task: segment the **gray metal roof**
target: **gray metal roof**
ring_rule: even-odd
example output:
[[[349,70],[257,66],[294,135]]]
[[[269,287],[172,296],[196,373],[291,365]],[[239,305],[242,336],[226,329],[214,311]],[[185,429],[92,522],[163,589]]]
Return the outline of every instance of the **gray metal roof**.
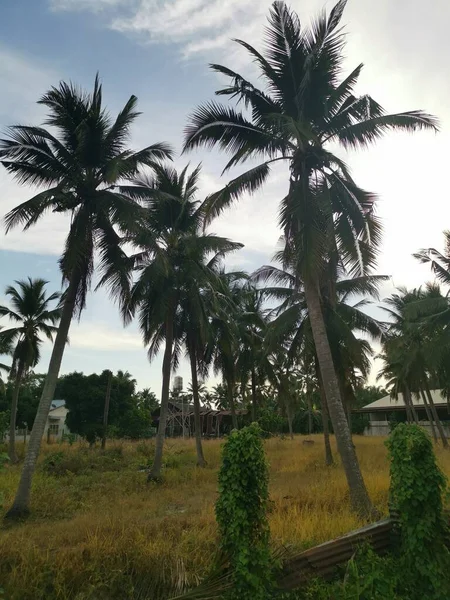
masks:
[[[65,406],[65,400],[53,400],[51,406],[51,410]]]
[[[375,412],[380,411],[401,410],[405,408],[405,405],[402,393],[399,393],[397,398],[393,398],[389,395],[384,397],[361,408],[356,412]],[[443,397],[440,390],[432,390],[431,393],[433,401],[436,406],[447,406],[447,399]],[[424,408],[424,404],[421,397],[420,397],[413,393],[412,398],[414,406],[420,408]]]

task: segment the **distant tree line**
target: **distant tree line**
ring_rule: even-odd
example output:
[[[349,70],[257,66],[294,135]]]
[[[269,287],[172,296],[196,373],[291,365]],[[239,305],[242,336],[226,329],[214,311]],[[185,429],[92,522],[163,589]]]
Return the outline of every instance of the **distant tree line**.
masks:
[[[78,435],[92,443],[101,438],[103,433],[103,418],[107,386],[110,371],[105,370],[100,374],[86,375],[80,372],[74,372],[60,377],[57,384],[55,398],[64,400],[69,411],[66,420],[66,424],[71,433]],[[108,437],[114,437],[138,439],[152,435],[152,413],[159,405],[156,395],[148,389],[136,391],[136,382],[129,373],[120,371],[112,375],[107,433]],[[17,428],[31,430],[35,418],[44,381],[45,375],[29,373],[24,379],[20,389],[17,414]],[[14,387],[14,383],[9,381],[0,385],[0,425],[2,433],[6,432]]]

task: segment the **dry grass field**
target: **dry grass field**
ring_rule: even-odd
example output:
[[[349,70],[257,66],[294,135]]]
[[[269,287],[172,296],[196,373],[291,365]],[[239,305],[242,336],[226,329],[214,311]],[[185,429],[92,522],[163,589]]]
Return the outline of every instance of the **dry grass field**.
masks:
[[[147,484],[144,472],[140,471],[152,455],[152,443],[111,442],[104,453],[77,445],[69,446],[45,445],[33,488],[32,517],[26,523],[0,531],[0,585],[7,600],[83,600],[143,598],[150,600],[161,599],[201,579],[213,562],[217,544],[214,505],[217,495],[217,473],[220,461],[220,441],[208,441],[204,444],[208,467],[202,470],[195,466],[195,450],[193,441],[169,440],[166,447],[166,463],[163,484]],[[270,525],[274,547],[285,546],[292,552],[325,541],[357,527],[360,523],[350,511],[344,473],[339,465],[329,468],[324,467],[322,438],[317,435],[314,445],[303,445],[300,435],[293,440],[273,438],[265,442],[270,469]],[[371,497],[381,511],[386,513],[389,486],[387,455],[383,439],[356,437],[355,442]],[[18,480],[19,467],[7,467],[0,475],[0,497],[4,510],[11,503]],[[439,449],[438,456],[444,471],[450,475],[450,456]]]

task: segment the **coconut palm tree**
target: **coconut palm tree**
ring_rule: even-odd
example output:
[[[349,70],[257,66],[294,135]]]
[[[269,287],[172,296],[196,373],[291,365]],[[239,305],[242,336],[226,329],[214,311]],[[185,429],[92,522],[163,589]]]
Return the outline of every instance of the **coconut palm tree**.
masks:
[[[243,289],[248,281],[248,276],[242,272],[227,272],[223,270],[218,273],[220,281],[219,292],[220,290],[219,303],[211,299],[209,309],[210,319],[209,337],[205,352],[205,361],[208,366],[212,366],[214,374],[222,376],[223,384],[221,390],[226,392],[226,406],[231,412],[233,429],[237,429],[239,425],[236,410],[237,385],[239,378],[238,360],[240,339],[240,333],[238,323],[241,316],[241,305]],[[224,408],[223,401],[220,401],[220,408]]]
[[[47,418],[54,392],[72,318],[84,309],[94,270],[94,253],[98,252],[100,270],[111,274],[122,255],[120,230],[125,230],[135,225],[139,208],[136,202],[120,193],[115,186],[121,181],[135,176],[139,167],[168,157],[172,153],[166,143],[156,144],[135,152],[127,148],[131,125],[139,114],[136,110],[137,99],[132,95],[114,121],[108,114],[102,103],[102,86],[96,76],[93,92],[87,93],[70,84],[62,82],[44,95],[38,102],[49,110],[45,125],[51,128],[16,125],[8,129],[8,138],[0,140],[0,161],[20,184],[39,186],[44,189],[6,215],[6,230],[22,224],[25,230],[31,227],[49,211],[69,215],[71,222],[60,263],[63,280],[67,285],[63,302],[60,324],[55,340],[40,404],[34,424],[16,497],[7,517],[11,518],[25,515],[28,511],[31,483]]]
[[[199,363],[198,350],[204,339],[203,331],[192,337],[192,322],[184,331],[181,322],[182,310],[189,306],[193,312],[192,317],[202,328],[206,325],[201,289],[214,289],[220,282],[215,266],[214,257],[222,256],[243,246],[227,239],[204,232],[204,215],[203,204],[196,200],[197,184],[200,171],[199,167],[189,174],[186,167],[181,173],[166,166],[154,166],[154,175],[135,178],[133,185],[120,188],[128,197],[143,203],[143,215],[140,225],[129,239],[140,251],[124,262],[124,272],[132,267],[138,278],[129,291],[126,285],[120,290],[116,285],[116,278],[112,282],[113,290],[120,294],[122,314],[126,324],[137,314],[150,361],[158,353],[161,345],[165,344],[162,371],[161,409],[153,464],[149,474],[149,480],[159,479],[161,474],[163,451],[167,419],[170,379],[172,368],[176,365],[183,337],[191,360],[192,375],[197,373]],[[198,392],[194,397],[197,437],[200,436],[200,408]],[[126,281],[128,276],[124,274],[121,280]]]
[[[257,421],[259,388],[263,386],[271,370],[264,342],[268,321],[269,310],[264,307],[264,290],[259,290],[252,283],[248,283],[242,288],[238,298],[239,303],[237,307],[236,320],[238,340],[239,345],[236,366],[241,386],[244,394],[248,384],[250,385],[252,421]]]
[[[5,295],[10,299],[11,307],[0,305],[0,317],[4,317],[17,326],[0,330],[0,344],[13,346],[10,376],[14,383],[10,415],[9,444],[9,455],[12,464],[18,461],[15,448],[15,435],[18,400],[22,381],[27,372],[38,364],[40,357],[40,348],[43,342],[42,335],[51,341],[57,330],[56,324],[60,317],[60,310],[59,306],[51,308],[51,304],[60,299],[60,293],[54,293],[47,296],[45,288],[48,282],[42,279],[29,279],[15,282],[17,286],[8,286],[5,291]]]
[[[437,352],[440,356],[448,348],[448,344],[442,344],[442,333],[436,327],[441,316],[449,312],[447,299],[442,296],[438,285],[428,284],[425,289],[420,288],[409,291],[405,288],[399,288],[399,292],[384,300],[386,306],[382,308],[387,312],[391,320],[389,335],[384,342],[385,358],[385,367],[389,367],[396,376],[396,383],[400,382],[406,399],[405,406],[409,404],[413,419],[417,420],[410,395],[413,390],[421,394],[431,423],[435,423],[444,447],[449,447],[445,432],[436,410],[430,388],[430,379],[433,373],[433,359]],[[436,344],[436,333],[440,342]]]
[[[384,325],[364,312],[364,307],[368,304],[369,298],[378,299],[378,286],[388,277],[366,275],[358,277],[349,277],[342,265],[335,260],[331,260],[323,267],[320,285],[321,309],[324,318],[334,365],[342,397],[345,402],[349,418],[354,397],[355,377],[357,371],[367,376],[370,366],[371,347],[367,340],[360,339],[357,334],[362,333],[374,339],[380,339],[385,330]],[[266,297],[281,302],[273,309],[274,317],[268,328],[266,343],[271,349],[278,349],[282,344],[286,349],[286,360],[291,368],[300,364],[304,365],[302,371],[309,382],[316,380],[321,396],[326,460],[327,464],[332,464],[331,451],[328,436],[328,408],[314,343],[312,328],[303,282],[297,277],[295,262],[290,264],[285,262],[284,266],[266,265],[257,270],[252,277],[255,281],[266,284],[264,291]],[[278,252],[274,258],[277,263],[283,260],[284,252]],[[275,286],[267,285],[271,281]],[[307,389],[307,398],[311,397]],[[305,387],[312,387],[307,383]]]
[[[229,78],[232,83],[216,92],[241,102],[249,111],[244,113],[214,102],[201,106],[194,112],[186,129],[185,149],[217,146],[232,155],[224,170],[251,159],[262,158],[263,162],[242,173],[221,190],[210,197],[208,209],[210,217],[217,215],[245,192],[254,193],[268,180],[271,168],[276,162],[285,162],[289,168],[289,190],[280,207],[280,222],[290,246],[298,255],[299,274],[304,282],[316,349],[332,421],[350,490],[353,507],[362,513],[370,512],[371,506],[348,429],[321,309],[319,287],[319,272],[330,246],[338,245],[342,258],[357,260],[361,242],[371,247],[374,259],[377,241],[368,229],[367,216],[372,212],[374,198],[355,184],[345,163],[328,149],[334,142],[348,148],[366,147],[390,130],[414,131],[418,129],[436,129],[436,119],[420,110],[388,115],[380,105],[368,95],[356,97],[353,91],[363,66],[358,66],[342,80],[344,36],[339,27],[346,1],[340,0],[327,16],[323,12],[309,29],[301,26],[298,16],[281,1],[274,2],[270,11],[264,50],[260,52],[245,41],[237,40],[249,53],[258,68],[265,88],[259,89],[241,75],[222,65],[212,64],[213,70]]]
[[[12,354],[13,348],[11,343],[9,339],[4,339],[1,334],[1,333],[4,328],[0,326],[0,356],[5,356],[5,355],[9,356]],[[3,363],[0,363],[0,372],[3,371],[6,373],[10,373],[11,367]]]

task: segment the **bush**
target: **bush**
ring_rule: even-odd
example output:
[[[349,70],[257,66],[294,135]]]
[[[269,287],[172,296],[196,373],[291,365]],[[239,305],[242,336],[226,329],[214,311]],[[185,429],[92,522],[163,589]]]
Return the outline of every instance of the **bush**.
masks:
[[[123,467],[123,448],[120,446],[115,446],[102,450],[97,450],[82,448],[67,451],[61,450],[47,454],[44,459],[42,464],[42,468],[45,473],[55,476],[63,476],[69,473],[76,475],[86,474],[95,471],[103,472],[112,471],[120,471]]]
[[[397,424],[387,443],[391,462],[391,479],[390,498],[392,508],[398,513],[400,535],[398,567],[402,577],[400,584],[402,591],[409,600],[444,600],[450,597],[449,573],[450,569],[450,554],[446,546],[447,526],[443,517],[442,495],[446,488],[446,478],[437,465],[430,438],[422,428],[416,425]]]
[[[216,504],[216,516],[219,528],[221,549],[229,561],[233,575],[233,588],[228,597],[237,600],[266,600],[269,596],[272,568],[269,544],[269,528],[266,514],[268,501],[268,471],[261,436],[261,428],[254,423],[248,427],[232,433],[223,447],[222,464],[219,474],[219,498]]]

